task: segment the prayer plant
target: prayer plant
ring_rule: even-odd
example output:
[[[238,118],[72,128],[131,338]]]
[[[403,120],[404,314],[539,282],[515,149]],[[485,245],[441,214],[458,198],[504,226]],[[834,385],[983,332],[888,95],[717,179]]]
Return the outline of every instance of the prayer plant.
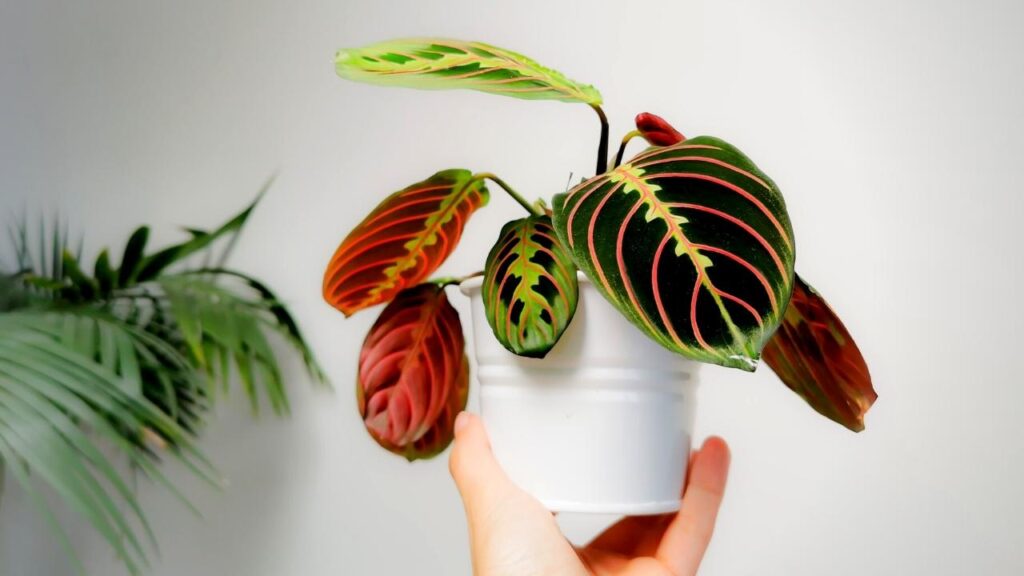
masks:
[[[14,263],[0,275],[0,480],[4,469],[19,484],[50,525],[81,573],[82,569],[50,505],[51,497],[86,520],[111,546],[131,574],[138,574],[147,566],[148,548],[157,544],[132,486],[139,473],[165,486],[191,507],[157,465],[164,459],[176,460],[215,486],[222,482],[212,465],[196,447],[195,440],[214,398],[226,391],[232,373],[236,373],[255,413],[265,401],[275,414],[285,414],[290,406],[271,337],[272,333],[301,355],[309,374],[322,381],[321,372],[289,312],[263,282],[225,265],[226,257],[255,206],[255,202],[213,232],[187,228],[188,240],[155,251],[148,248],[149,227],[140,227],[129,237],[118,262],[105,250],[100,252],[89,274],[83,265],[80,247],[72,251],[60,222],[31,231],[24,221],[10,230]],[[220,254],[213,252],[218,239],[227,245]]]
[[[337,52],[335,69],[342,78],[388,86],[430,89],[468,89],[525,99],[585,104],[595,111],[601,124],[595,175],[547,202],[529,202],[493,173],[447,169],[391,194],[344,239],[326,268],[323,297],[347,316],[377,304],[387,305],[364,342],[359,361],[357,391],[359,408],[369,433],[381,446],[411,459],[437,455],[452,439],[452,419],[465,404],[469,378],[462,331],[457,313],[447,300],[445,287],[482,274],[486,316],[496,338],[512,353],[540,359],[554,346],[573,318],[578,298],[577,270],[582,271],[612,305],[641,331],[664,347],[694,360],[752,371],[760,358],[817,412],[854,431],[863,430],[863,416],[876,398],[866,364],[849,333],[821,296],[794,272],[795,239],[783,197],[775,183],[735,146],[711,135],[687,138],[658,116],[642,113],[635,118],[636,129],[624,136],[612,167],[608,167],[608,124],[599,92],[517,53],[478,42],[432,39],[402,39]],[[481,272],[460,278],[429,278],[456,247],[468,218],[489,201],[488,181],[505,190],[528,214],[503,226]],[[646,140],[650,147],[623,163],[626,146],[634,137]]]

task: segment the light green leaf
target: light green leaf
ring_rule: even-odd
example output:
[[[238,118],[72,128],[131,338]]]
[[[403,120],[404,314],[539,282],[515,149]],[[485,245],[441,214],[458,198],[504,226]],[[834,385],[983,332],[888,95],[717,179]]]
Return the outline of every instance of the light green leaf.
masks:
[[[524,99],[541,100],[553,100],[599,105],[602,101],[600,93],[591,86],[572,81],[559,72],[543,66],[531,59],[511,51],[478,42],[431,38],[393,39],[359,48],[342,49],[335,55],[336,72],[343,78],[366,83],[424,89],[468,89]]]

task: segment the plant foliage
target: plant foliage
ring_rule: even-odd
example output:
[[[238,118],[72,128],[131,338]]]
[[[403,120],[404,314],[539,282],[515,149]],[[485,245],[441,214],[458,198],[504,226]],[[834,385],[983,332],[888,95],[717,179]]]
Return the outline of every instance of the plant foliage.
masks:
[[[574,102],[596,105],[601,104],[601,95],[593,87],[572,81],[559,72],[543,66],[520,54],[483,43],[444,39],[413,39],[394,40],[357,48],[339,50],[335,58],[337,74],[344,78],[367,83],[425,89],[468,89],[523,99]]]
[[[218,390],[226,388],[233,373],[238,375],[255,413],[264,399],[275,413],[286,414],[289,404],[270,337],[273,333],[301,354],[309,374],[322,382],[322,374],[288,310],[265,285],[243,273],[222,266],[228,252],[255,206],[256,202],[213,231],[189,230],[190,239],[159,250],[148,250],[149,228],[141,227],[130,236],[116,265],[107,249],[100,252],[90,270],[83,263],[80,249],[72,251],[62,226],[40,224],[38,242],[30,241],[29,226],[23,221],[11,229],[15,266],[0,276],[0,461],[50,522],[74,560],[74,554],[45,497],[44,485],[60,502],[86,519],[106,540],[133,575],[147,567],[148,547],[155,547],[155,539],[131,486],[137,473],[164,485],[188,504],[159,469],[159,460],[173,458],[214,485],[221,482],[215,470],[195,446],[195,437]],[[212,250],[218,240],[228,244],[218,257]],[[206,263],[196,265],[190,257],[201,257]]]
[[[560,238],[602,294],[641,330],[667,348],[693,359],[753,371],[762,347],[777,326],[790,296],[795,252],[792,231],[781,194],[773,182],[736,148],[721,140],[704,135],[675,145],[651,149],[606,173],[586,181],[554,199],[554,224]]]
[[[855,431],[863,428],[863,416],[876,397],[864,362],[853,340],[823,299],[795,276],[796,242],[782,193],[772,180],[736,147],[712,135],[688,139],[664,119],[648,112],[635,116],[636,129],[626,134],[608,170],[608,124],[599,93],[521,55],[478,42],[434,39],[400,39],[337,52],[335,69],[342,78],[367,83],[425,89],[469,89],[528,99],[549,99],[590,104],[601,122],[596,175],[554,197],[550,211],[543,200],[530,203],[493,174],[446,171],[390,196],[345,239],[328,266],[324,280],[324,299],[347,315],[375,304],[390,303],[364,343],[358,388],[360,408],[372,436],[385,447],[411,459],[437,453],[413,446],[425,429],[450,429],[455,412],[437,412],[439,390],[449,390],[454,371],[421,371],[422,361],[397,369],[397,359],[422,355],[407,335],[422,332],[424,310],[439,310],[443,286],[460,280],[425,281],[453,251],[469,215],[488,199],[460,182],[494,181],[531,214],[504,226],[488,256],[483,275],[482,297],[488,322],[499,343],[517,355],[541,358],[553,347],[573,317],[578,300],[577,268],[592,280],[600,293],[643,333],[670,350],[699,361],[753,371],[763,352],[770,367],[817,411]],[[622,164],[626,146],[638,135],[652,146]],[[463,352],[443,348],[450,365]]]
[[[469,365],[464,352],[464,338],[458,314],[448,301],[442,283],[424,283],[403,291],[386,307],[367,335],[360,354],[357,393],[358,405],[368,431],[381,446],[410,460],[432,457],[444,450],[453,438],[453,419],[465,406],[468,394]]]
[[[490,194],[482,181],[473,179],[469,170],[451,169],[436,173],[429,178],[390,195],[346,237],[334,254],[324,276],[323,289],[324,298],[347,316],[367,307],[391,301],[399,292],[424,280],[438,268],[455,248],[470,216],[479,208],[487,204]]]
[[[521,356],[541,358],[554,346],[569,324],[575,312],[578,300],[578,284],[575,264],[557,238],[548,215],[537,215],[512,221],[504,226],[486,260],[482,292],[486,316],[494,335],[505,348]]]
[[[864,416],[877,398],[865,360],[849,332],[835,313],[820,294],[797,275],[792,298],[779,328],[763,350],[763,359],[788,387],[799,395],[818,413],[856,432],[864,430]]]

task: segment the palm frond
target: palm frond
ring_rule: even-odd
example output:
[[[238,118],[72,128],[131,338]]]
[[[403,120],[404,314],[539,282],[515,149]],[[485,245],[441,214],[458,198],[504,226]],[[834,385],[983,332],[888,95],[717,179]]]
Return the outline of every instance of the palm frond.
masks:
[[[227,277],[237,279],[259,296],[260,305],[265,308],[273,317],[276,322],[271,324],[272,328],[279,332],[294,349],[301,354],[305,368],[317,383],[326,384],[327,380],[325,375],[314,356],[312,351],[302,334],[297,323],[286,306],[266,284],[247,274],[222,267],[196,270],[189,273],[204,275],[211,275],[218,278]]]
[[[147,250],[149,227],[139,227],[129,238],[116,268],[107,249],[100,251],[90,271],[83,263],[81,245],[71,250],[67,223],[55,218],[50,226],[40,219],[38,235],[29,230],[25,219],[8,229],[14,246],[15,269],[0,275],[0,466],[7,468],[55,530],[72,559],[75,555],[40,489],[47,485],[67,507],[81,515],[104,537],[133,575],[143,571],[155,540],[127,479],[136,470],[168,489],[188,507],[192,505],[159,470],[159,461],[165,454],[181,462],[196,475],[216,484],[219,480],[210,462],[196,448],[193,442],[218,386],[225,389],[235,374],[256,413],[265,401],[277,415],[287,413],[289,405],[283,377],[269,337],[277,334],[301,355],[307,371],[317,382],[327,382],[289,311],[266,285],[248,275],[224,267],[224,262],[266,187],[250,205],[213,231],[186,229],[191,237],[183,242],[152,252]],[[203,267],[188,269],[195,256],[202,256]],[[227,240],[226,248],[214,257],[215,246]]]
[[[124,363],[117,345],[133,346],[130,335],[115,328],[117,322],[100,323],[87,312],[85,321],[73,311],[59,312],[30,310],[0,315],[0,454],[14,477],[47,517],[53,518],[35,480],[40,480],[51,488],[69,508],[82,516],[104,537],[134,575],[147,565],[147,551],[139,530],[153,547],[156,542],[128,481],[115,460],[104,454],[104,447],[112,447],[130,463],[162,483],[168,483],[145,452],[139,449],[152,434],[172,441],[176,448],[169,453],[207,480],[217,483],[216,473],[177,424],[133,389],[131,362]],[[90,324],[97,330],[92,336],[87,334]]]
[[[233,240],[241,230],[266,191],[269,181],[254,200],[243,210],[218,228],[211,232],[194,229],[188,229],[191,236],[189,240],[169,247],[142,258],[138,261],[136,270],[129,275],[136,281],[140,283],[156,279],[173,265],[181,262],[194,254],[210,247],[216,240],[227,236],[231,238],[228,249],[233,245]]]
[[[259,412],[261,397],[265,397],[275,413],[288,413],[289,403],[278,364],[266,334],[267,330],[286,331],[271,310],[271,305],[257,297],[246,297],[215,282],[204,275],[192,273],[163,277],[157,282],[170,303],[170,309],[195,361],[206,369],[208,374],[226,386],[230,377],[229,364],[234,366],[254,412]]]

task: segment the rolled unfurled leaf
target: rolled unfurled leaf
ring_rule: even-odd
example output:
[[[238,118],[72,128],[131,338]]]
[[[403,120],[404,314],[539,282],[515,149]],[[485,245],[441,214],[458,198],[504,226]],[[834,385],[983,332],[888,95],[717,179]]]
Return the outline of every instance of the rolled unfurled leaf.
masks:
[[[601,103],[601,96],[595,88],[572,81],[559,72],[545,67],[526,57],[511,51],[478,42],[432,38],[393,39],[359,48],[343,49],[336,54],[335,62],[338,75],[349,80],[382,85],[424,89],[468,89],[524,99],[555,100],[596,105]]]
[[[668,147],[649,149],[619,167],[595,177],[554,198],[554,228],[575,261],[607,299],[644,332],[668,349],[697,360],[753,371],[762,348],[779,323],[791,295],[795,250],[792,230],[783,198],[775,184],[735,147],[719,139],[703,135]]]
[[[482,292],[486,316],[496,338],[508,350],[522,356],[541,358],[553,347],[567,327],[575,312],[578,300],[578,284],[575,265],[557,238],[548,215],[537,215],[512,221],[504,226],[486,261]]]
[[[676,144],[685,140],[683,134],[679,132],[666,121],[656,115],[647,112],[638,114],[635,118],[635,122],[637,129],[646,140],[651,144],[657,146],[668,146]]]
[[[788,387],[802,397],[814,409],[828,418],[854,431],[862,431],[864,427],[864,416],[877,398],[866,363],[856,344],[846,328],[824,299],[812,287],[796,275],[792,297],[781,324],[763,350],[763,359]]]
[[[448,301],[443,286],[433,283],[424,283],[403,291],[385,308],[365,339],[360,356],[357,397],[360,413],[371,436],[383,447],[410,460],[432,457],[445,449],[452,439],[454,418],[465,406],[468,392],[468,361],[464,352],[464,339],[458,314]]]
[[[488,202],[489,192],[482,181],[473,180],[469,170],[453,169],[439,172],[427,179],[390,195],[345,238],[330,261],[324,276],[323,293],[325,300],[348,316],[364,308],[389,301],[405,288],[415,285],[429,277],[453,251],[461,236],[466,222],[473,213]]]

